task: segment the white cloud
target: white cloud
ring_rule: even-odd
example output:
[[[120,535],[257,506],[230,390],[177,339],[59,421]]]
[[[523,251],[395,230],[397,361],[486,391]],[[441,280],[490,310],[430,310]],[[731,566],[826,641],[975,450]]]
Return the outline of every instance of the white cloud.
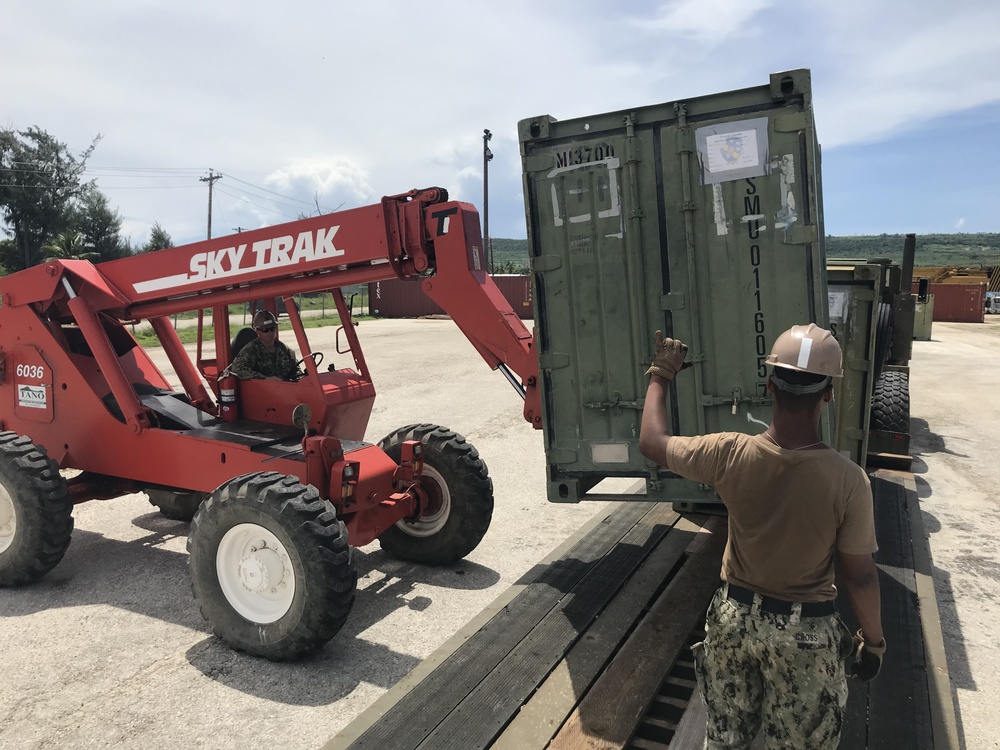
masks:
[[[966,221],[964,217],[960,218],[959,218],[955,225],[955,229],[960,232],[965,225]]]
[[[105,135],[90,164],[137,169],[132,183],[100,177],[99,185],[120,208],[134,241],[158,221],[180,242],[204,236],[207,190],[196,178],[212,167],[224,173],[214,210],[226,226],[282,221],[312,209],[317,194],[322,207],[352,206],[418,187],[443,185],[461,200],[481,201],[482,128],[492,129],[491,224],[495,236],[524,236],[517,121],[544,113],[565,119],[765,84],[774,71],[811,67],[818,132],[825,148],[878,140],[943,114],[1000,100],[1000,5],[973,0],[846,0],[806,3],[795,0],[637,0],[624,6],[589,0],[571,4],[517,0],[485,5],[443,0],[432,9],[402,0],[349,4],[308,0],[286,7],[258,0],[93,1],[11,0],[4,6],[4,23],[12,29],[0,54],[0,80],[4,80],[4,126],[40,126],[79,151],[98,133]],[[187,168],[186,179],[157,182],[141,168]],[[291,206],[267,200],[233,178],[283,194]]]
[[[746,34],[751,31],[750,23],[758,13],[772,5],[774,0],[673,0],[661,6],[652,18],[634,20],[635,25],[648,31],[661,31],[685,37],[690,37],[707,44],[716,45],[732,37]]]

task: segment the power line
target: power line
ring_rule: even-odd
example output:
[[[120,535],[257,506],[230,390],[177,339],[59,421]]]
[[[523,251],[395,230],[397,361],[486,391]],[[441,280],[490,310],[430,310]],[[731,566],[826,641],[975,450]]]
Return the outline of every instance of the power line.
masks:
[[[242,191],[242,193],[235,193],[224,191],[226,194],[236,198],[243,199],[247,196],[262,201],[266,201],[268,204],[253,204],[262,207],[266,205],[275,204],[301,212],[304,212],[302,207],[288,203],[266,196],[258,195],[248,191]],[[247,202],[254,203],[248,199]]]
[[[270,206],[255,202],[251,200],[245,195],[241,195],[230,192],[220,187],[215,188],[219,193],[224,194],[235,199],[249,204],[255,207],[293,220],[298,218],[298,216],[292,216],[282,212]]]
[[[282,194],[253,184],[227,174],[227,177],[232,180],[249,186],[257,190],[301,203],[302,203],[312,208],[313,204],[309,202]]]

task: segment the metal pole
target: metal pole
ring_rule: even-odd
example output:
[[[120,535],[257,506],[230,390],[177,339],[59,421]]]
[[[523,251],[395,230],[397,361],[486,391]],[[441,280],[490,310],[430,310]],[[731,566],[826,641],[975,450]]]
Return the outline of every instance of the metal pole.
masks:
[[[223,177],[221,174],[215,175],[210,167],[209,176],[199,178],[200,181],[208,183],[209,190],[208,199],[207,239],[211,239],[212,235],[212,199],[213,191],[212,189],[215,182]]]
[[[484,128],[483,143],[483,172],[484,178],[483,195],[483,213],[484,219],[483,223],[484,241],[487,256],[489,271],[491,275],[494,273],[494,262],[489,230],[488,167],[489,162],[494,157],[487,143],[493,138],[490,130]]]

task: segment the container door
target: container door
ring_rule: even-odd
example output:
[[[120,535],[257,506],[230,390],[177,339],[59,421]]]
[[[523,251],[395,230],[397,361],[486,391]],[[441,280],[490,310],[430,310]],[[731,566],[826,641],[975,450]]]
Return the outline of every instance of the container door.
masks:
[[[674,434],[691,435],[723,430],[758,433],[771,418],[764,363],[774,339],[791,325],[812,322],[828,327],[818,148],[813,124],[808,70],[773,75],[767,86],[564,121],[545,116],[519,122],[529,243],[535,289],[536,344],[539,352],[550,501],[621,498],[603,491],[602,479],[636,476],[645,480],[645,491],[637,497],[689,503],[718,501],[711,488],[697,486],[647,462],[638,451],[639,427],[655,330],[687,342],[694,367],[682,373],[671,388],[668,406]]]

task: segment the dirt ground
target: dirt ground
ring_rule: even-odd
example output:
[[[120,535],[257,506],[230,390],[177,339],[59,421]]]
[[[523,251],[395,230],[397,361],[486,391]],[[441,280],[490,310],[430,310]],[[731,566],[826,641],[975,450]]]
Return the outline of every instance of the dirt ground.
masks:
[[[966,750],[1000,749],[1000,735],[996,722],[996,704],[1000,694],[1000,529],[1000,459],[996,450],[1000,417],[1000,316],[987,316],[985,324],[933,323],[931,341],[914,341],[910,381],[913,470],[933,560],[935,584],[952,687],[956,699],[960,737]]]
[[[464,562],[440,569],[393,562],[375,543],[357,551],[360,595],[344,630],[316,656],[297,664],[275,664],[235,653],[211,635],[192,598],[186,570],[186,524],[163,519],[140,494],[78,505],[73,543],[61,564],[34,587],[0,591],[0,675],[0,747],[30,750],[73,748],[233,748],[251,745],[288,748],[318,748],[566,538],[606,505],[552,505],[545,500],[542,438],[520,418],[521,402],[503,378],[483,364],[450,320],[362,321],[359,330],[379,393],[367,435],[371,441],[406,423],[432,421],[464,433],[486,460],[495,485],[496,513],[486,540]],[[932,341],[914,342],[911,382],[914,467],[924,521],[929,536],[949,666],[965,750],[1000,749],[994,718],[1000,685],[1000,513],[1000,466],[993,437],[1000,422],[1000,317],[983,325],[934,323]],[[333,352],[332,329],[309,331],[316,348]]]
[[[605,504],[555,505],[545,501],[543,438],[521,416],[523,402],[500,373],[490,371],[451,320],[361,321],[359,332],[378,393],[366,437],[374,441],[404,424],[432,421],[460,432],[481,452],[494,482],[495,510],[490,530],[478,548],[461,563],[436,569],[395,561],[382,552],[377,542],[354,551],[360,578],[357,601],[344,629],[317,656],[297,664],[276,664],[236,653],[212,636],[193,599],[187,574],[185,544],[189,524],[165,520],[141,494],[76,506],[74,539],[64,560],[36,586],[0,590],[0,748],[14,750],[89,748],[318,748],[601,509]],[[309,330],[311,343],[339,366],[350,365],[348,356],[334,354],[333,328]]]

